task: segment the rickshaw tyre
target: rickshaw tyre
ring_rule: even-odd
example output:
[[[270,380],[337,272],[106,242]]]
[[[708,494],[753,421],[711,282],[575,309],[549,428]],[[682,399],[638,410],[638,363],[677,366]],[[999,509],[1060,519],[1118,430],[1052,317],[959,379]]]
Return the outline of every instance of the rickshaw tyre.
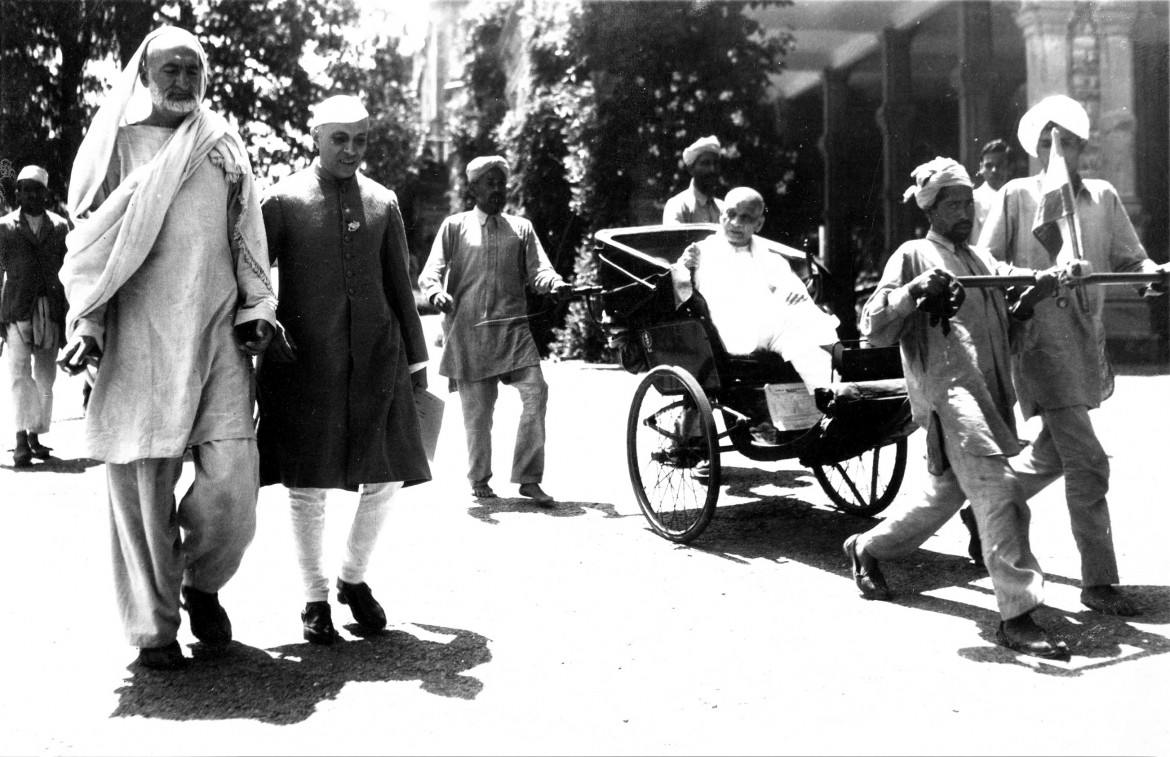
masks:
[[[891,444],[870,449],[835,466],[812,466],[815,477],[836,508],[850,514],[868,517],[881,513],[892,503],[898,492],[903,481],[907,463],[908,442],[904,437]],[[882,451],[888,451],[892,446],[895,457],[893,467],[881,491],[864,496],[864,503],[858,500],[858,482],[864,486],[865,481],[853,482],[854,477],[837,467],[856,461],[860,463],[866,472],[872,472],[872,456],[880,455]],[[836,469],[836,473],[850,482],[852,486],[851,496],[847,497],[830,479],[829,474],[830,469]]]
[[[627,463],[632,487],[641,510],[653,531],[664,538],[675,543],[686,544],[698,537],[708,526],[714,514],[721,482],[721,469],[715,421],[709,400],[696,379],[685,369],[675,366],[664,365],[655,367],[645,375],[635,391],[627,421]],[[657,383],[670,378],[681,384],[682,393],[694,403],[701,428],[701,444],[706,453],[709,469],[701,504],[693,516],[687,516],[681,527],[674,527],[663,518],[661,502],[654,502],[643,481],[637,442],[643,418],[642,406],[646,396]],[[677,493],[679,487],[671,486],[669,493]],[[679,478],[685,481],[686,475],[679,470]],[[705,486],[691,475],[698,487]]]

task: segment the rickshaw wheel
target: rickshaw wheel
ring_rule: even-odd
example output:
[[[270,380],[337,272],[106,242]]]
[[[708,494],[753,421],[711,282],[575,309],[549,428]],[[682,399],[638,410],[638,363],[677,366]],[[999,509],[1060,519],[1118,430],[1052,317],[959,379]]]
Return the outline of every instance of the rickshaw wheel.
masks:
[[[838,509],[855,515],[870,516],[881,512],[892,502],[900,487],[905,473],[907,456],[907,440],[903,437],[893,444],[868,450],[857,456],[834,464],[824,466],[814,465],[812,469],[820,485]]]
[[[644,377],[634,394],[627,423],[627,459],[631,482],[641,510],[656,533],[673,542],[688,543],[702,533],[712,518],[719,492],[721,470],[715,424],[709,400],[695,379],[686,370],[673,366],[657,366]],[[708,463],[708,475],[696,475],[703,460]]]

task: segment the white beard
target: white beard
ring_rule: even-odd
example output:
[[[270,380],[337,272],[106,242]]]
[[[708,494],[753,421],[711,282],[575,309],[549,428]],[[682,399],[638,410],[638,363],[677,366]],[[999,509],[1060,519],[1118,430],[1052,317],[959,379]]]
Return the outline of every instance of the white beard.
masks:
[[[152,104],[160,110],[176,115],[184,115],[190,113],[198,107],[200,99],[200,93],[196,92],[190,100],[179,100],[169,99],[166,94],[151,80],[149,88]]]

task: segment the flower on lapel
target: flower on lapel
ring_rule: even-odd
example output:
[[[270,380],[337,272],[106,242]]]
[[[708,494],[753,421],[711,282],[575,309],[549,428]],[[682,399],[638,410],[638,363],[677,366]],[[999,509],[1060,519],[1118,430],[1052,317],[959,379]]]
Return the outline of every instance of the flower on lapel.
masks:
[[[360,222],[356,221],[352,221],[348,224],[347,228],[349,232],[353,232],[360,228]]]

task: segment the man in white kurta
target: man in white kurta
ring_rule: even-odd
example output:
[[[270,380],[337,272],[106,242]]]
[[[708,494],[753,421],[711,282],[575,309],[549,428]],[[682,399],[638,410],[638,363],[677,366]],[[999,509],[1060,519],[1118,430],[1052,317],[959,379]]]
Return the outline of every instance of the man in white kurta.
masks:
[[[837,318],[821,310],[808,295],[806,287],[783,256],[771,250],[756,234],[763,225],[765,208],[763,199],[754,189],[738,187],[728,192],[721,216],[721,231],[687,248],[674,266],[676,271],[693,271],[694,288],[701,293],[725,348],[731,355],[746,355],[759,350],[776,352],[796,368],[810,394],[831,382],[831,357],[827,349],[837,341]],[[687,299],[685,283],[679,290],[681,299]]]
[[[1136,603],[1114,587],[1119,577],[1106,495],[1109,483],[1109,460],[1094,431],[1089,412],[1114,393],[1113,374],[1105,350],[1104,287],[1090,285],[1062,291],[1058,297],[1037,307],[1033,318],[1020,325],[1014,358],[1014,376],[1024,418],[1040,416],[1043,424],[1036,440],[1015,465],[1025,493],[1029,498],[1063,475],[1072,530],[1081,558],[1081,603],[1098,612],[1128,616],[1140,613]],[[980,236],[980,243],[997,259],[1034,269],[1067,264],[1078,252],[1096,272],[1151,272],[1166,269],[1149,260],[1115,188],[1108,181],[1079,177],[1077,162],[1090,134],[1088,114],[1080,104],[1062,94],[1043,99],[1020,119],[1019,138],[1026,150],[1047,166],[1054,151],[1063,148],[1064,166],[1071,180],[1078,247],[1072,246],[1066,219],[1061,220],[1064,246],[1053,255],[1032,232],[1038,206],[1044,201],[1044,174],[1010,181],[1000,192]]]
[[[262,351],[270,338],[276,300],[269,283],[264,227],[242,143],[225,121],[199,104],[206,89],[207,62],[200,43],[186,32],[166,26],[148,35],[92,124],[74,165],[68,206],[77,223],[61,275],[69,299],[67,360],[77,369],[87,362],[99,365],[87,413],[87,439],[91,456],[107,462],[116,592],[127,639],[140,649],[138,661],[149,668],[176,669],[186,663],[176,640],[181,605],[189,611],[192,633],[212,648],[231,641],[231,624],[216,595],[237,569],[254,532],[258,476],[250,357]],[[150,87],[150,114],[134,123],[127,113],[140,83]],[[194,481],[176,508],[174,491],[188,450],[194,462]]]

